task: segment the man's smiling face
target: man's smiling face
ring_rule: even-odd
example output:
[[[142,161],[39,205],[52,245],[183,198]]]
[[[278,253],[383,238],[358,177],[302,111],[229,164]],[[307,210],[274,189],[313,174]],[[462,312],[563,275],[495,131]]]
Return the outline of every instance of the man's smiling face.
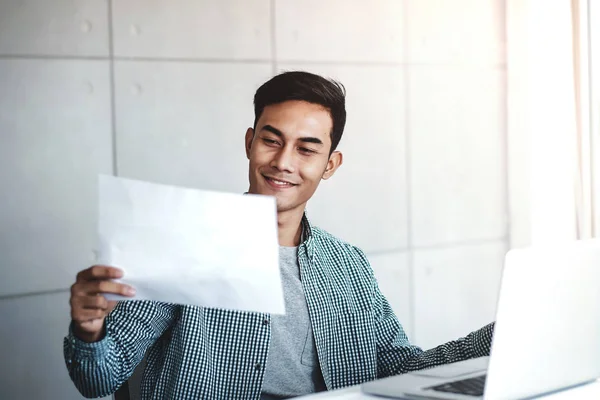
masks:
[[[329,111],[320,105],[293,100],[266,106],[256,124],[255,130],[249,129],[246,134],[246,153],[249,160],[249,169],[250,193],[276,196],[278,213],[303,208],[316,190],[321,179],[329,179],[341,163],[341,154],[337,151],[330,155],[331,143],[332,119]]]

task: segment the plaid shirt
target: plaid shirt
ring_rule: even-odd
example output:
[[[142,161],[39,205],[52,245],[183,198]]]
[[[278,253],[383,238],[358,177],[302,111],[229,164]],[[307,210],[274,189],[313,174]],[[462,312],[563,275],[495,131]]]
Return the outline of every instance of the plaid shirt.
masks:
[[[141,391],[143,399],[259,399],[271,336],[269,314],[216,309],[151,301],[122,301],[106,318],[106,335],[100,342],[86,343],[74,337],[71,330],[64,341],[64,356],[71,379],[85,397],[103,397],[113,393],[129,378],[146,353],[147,365],[143,375]],[[369,263],[362,251],[309,224],[305,217],[304,242],[298,247],[298,260],[321,370],[327,388],[331,390],[393,375],[489,354],[493,328],[491,324],[465,337],[427,351],[411,344],[384,296],[380,291]]]

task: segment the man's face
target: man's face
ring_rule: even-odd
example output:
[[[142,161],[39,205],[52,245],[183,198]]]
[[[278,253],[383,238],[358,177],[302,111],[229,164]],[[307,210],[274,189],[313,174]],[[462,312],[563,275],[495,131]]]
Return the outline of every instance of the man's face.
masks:
[[[250,186],[249,193],[276,196],[278,213],[302,208],[315,192],[321,180],[330,178],[342,162],[342,153],[334,152],[330,157],[332,121],[329,111],[318,105],[301,101],[288,101],[283,103],[267,106],[256,124],[255,130],[248,129],[245,140],[247,156],[249,160],[249,176]]]

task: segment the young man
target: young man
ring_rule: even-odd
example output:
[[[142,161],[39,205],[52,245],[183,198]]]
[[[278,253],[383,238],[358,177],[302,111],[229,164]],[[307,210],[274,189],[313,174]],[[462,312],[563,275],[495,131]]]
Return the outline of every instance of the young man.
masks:
[[[71,378],[82,394],[91,397],[105,396],[115,392],[130,376],[146,353],[147,361],[141,389],[142,398],[184,399],[280,399],[358,384],[366,381],[488,354],[492,336],[493,324],[460,339],[425,352],[411,344],[385,298],[380,292],[368,261],[361,250],[310,224],[304,213],[306,205],[322,179],[329,179],[342,163],[342,153],[335,151],[343,132],[346,117],[344,89],[340,84],[306,72],[290,72],[276,76],[259,88],[254,96],[255,114],[254,128],[246,130],[245,145],[249,166],[250,193],[276,196],[281,269],[287,314],[282,316],[146,301],[109,302],[97,294],[104,292],[130,295],[133,289],[110,280],[123,275],[119,270],[106,266],[94,266],[79,273],[71,292],[71,325],[64,343],[64,355]]]

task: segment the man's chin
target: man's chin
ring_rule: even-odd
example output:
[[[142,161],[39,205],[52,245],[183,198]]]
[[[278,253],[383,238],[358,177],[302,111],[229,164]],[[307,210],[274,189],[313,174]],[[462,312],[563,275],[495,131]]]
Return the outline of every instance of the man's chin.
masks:
[[[297,208],[297,204],[292,201],[291,200],[286,198],[281,198],[284,196],[279,195],[275,195],[276,201],[277,211],[278,213],[285,212],[292,210],[296,208]]]
[[[294,209],[298,207],[299,203],[295,200],[295,196],[291,193],[290,194],[290,189],[292,190],[296,187],[284,190],[275,190],[267,185],[262,185],[250,189],[248,193],[271,196],[275,197],[276,200],[277,210],[278,213],[282,212],[286,212]]]

